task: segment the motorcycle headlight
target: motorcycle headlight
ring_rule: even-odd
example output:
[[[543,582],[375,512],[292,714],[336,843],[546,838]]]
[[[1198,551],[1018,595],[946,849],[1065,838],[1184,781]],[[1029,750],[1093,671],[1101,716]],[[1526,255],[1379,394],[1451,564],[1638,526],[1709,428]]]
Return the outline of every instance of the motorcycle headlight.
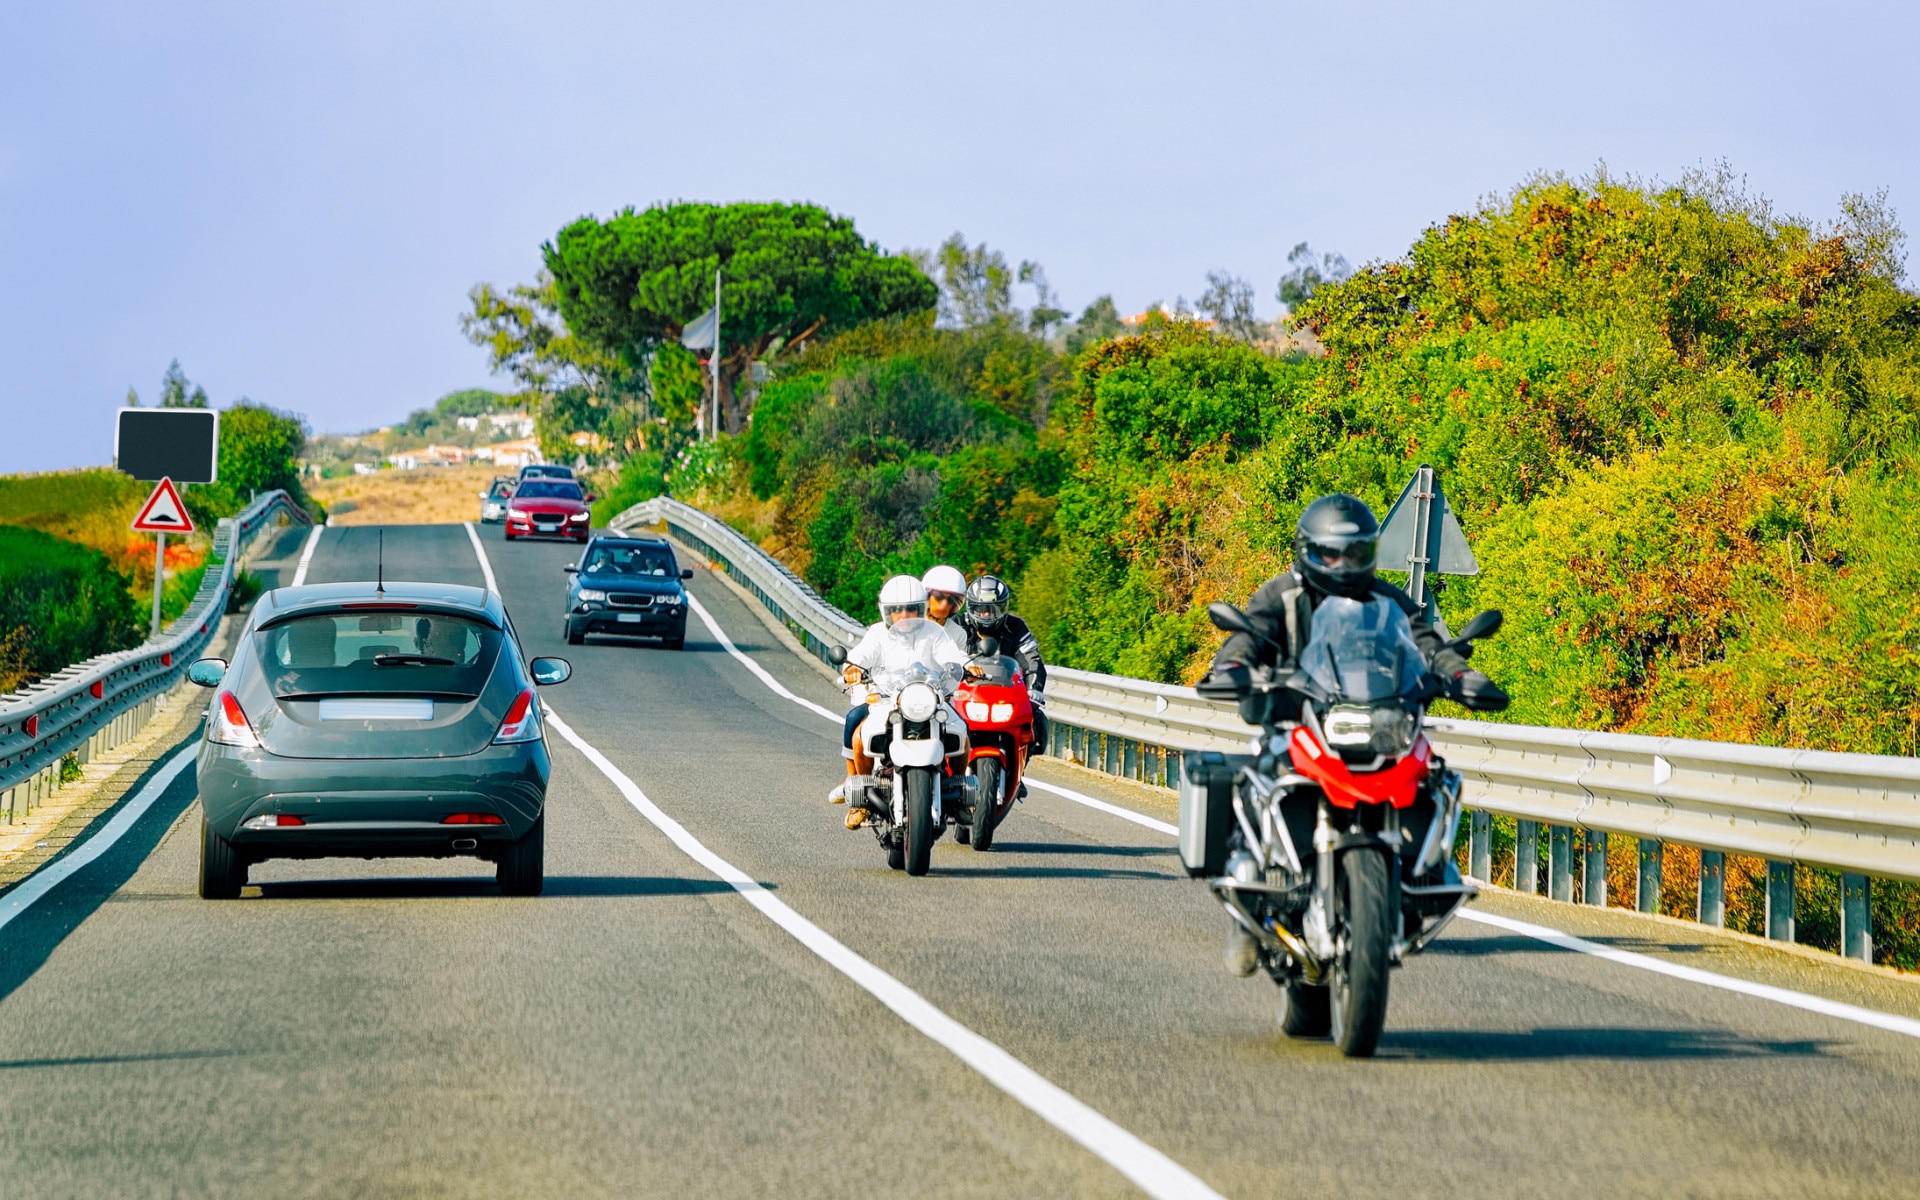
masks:
[[[1341,705],[1332,707],[1327,713],[1323,723],[1326,740],[1330,747],[1362,747],[1371,744],[1373,731],[1372,709]]]
[[[1396,756],[1405,754],[1411,747],[1418,730],[1418,717],[1405,707],[1388,704],[1370,707],[1338,705],[1328,711],[1323,725],[1329,747],[1366,749],[1377,755]]]
[[[922,683],[914,683],[902,690],[898,702],[899,710],[906,719],[917,722],[929,720],[937,709],[938,699],[932,688]]]
[[[605,591],[596,589],[582,588],[577,594],[577,599],[582,602],[593,601],[606,601],[607,595]]]

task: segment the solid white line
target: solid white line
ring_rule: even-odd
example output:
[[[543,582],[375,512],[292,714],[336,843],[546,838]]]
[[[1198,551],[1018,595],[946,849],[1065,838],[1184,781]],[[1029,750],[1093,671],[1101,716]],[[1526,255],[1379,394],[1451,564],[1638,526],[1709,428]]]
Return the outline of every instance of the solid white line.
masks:
[[[1780,1004],[1914,1037],[1920,1038],[1920,1021],[1880,1012],[1785,989],[1726,976],[1632,952],[1615,949],[1550,928],[1471,909],[1462,909],[1457,916],[1463,920],[1502,929],[1560,947],[1620,964],[1709,987],[1769,1000]]]
[[[1028,774],[1022,777],[1031,787],[1047,791],[1081,804],[1171,836],[1178,836],[1178,828],[1174,825],[1128,809],[1103,801],[1073,790],[1041,781]]]
[[[132,828],[158,798],[192,762],[200,746],[197,740],[182,748],[157,771],[131,800],[125,803],[111,819],[77,849],[31,875],[5,895],[5,907],[0,909],[0,930],[57,885],[101,856]]]
[[[888,974],[801,915],[731,863],[718,856],[652,802],[630,778],[546,707],[550,726],[591,761],[642,814],[688,856],[729,885],[760,912],[927,1037],[944,1047],[998,1088],[1115,1169],[1153,1197],[1219,1198],[1219,1194],[1183,1167],[1017,1060],[1008,1052],[960,1024],[896,978]]]
[[[463,525],[475,551],[487,589],[497,595],[499,591],[492,566],[478,534],[472,522],[465,522]]]
[[[325,526],[315,526],[307,539],[290,586],[298,587],[304,584],[311,561]]]
[[[690,607],[724,649],[777,694],[800,705],[837,724],[844,723],[844,716],[793,693],[782,685],[758,663],[740,651],[696,597],[689,591],[685,594]]]

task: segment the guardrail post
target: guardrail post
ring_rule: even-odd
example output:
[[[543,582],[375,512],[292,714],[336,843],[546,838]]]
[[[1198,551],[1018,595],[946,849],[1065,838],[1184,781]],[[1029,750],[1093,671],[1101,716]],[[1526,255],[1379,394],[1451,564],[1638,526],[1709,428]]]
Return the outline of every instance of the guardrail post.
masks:
[[[1607,855],[1608,835],[1603,831],[1584,830],[1583,904],[1603,908],[1607,906],[1608,893],[1607,884]]]
[[[1655,913],[1659,910],[1663,881],[1663,844],[1657,839],[1639,839],[1636,909],[1643,913]]]
[[[1872,962],[1871,885],[1869,877],[1855,874],[1841,874],[1841,952],[1844,956],[1866,962]]]
[[[1572,902],[1572,827],[1560,825],[1550,825],[1548,894],[1551,899],[1564,902]]]
[[[1514,888],[1518,891],[1531,895],[1538,894],[1538,822],[1522,819],[1516,821]]]
[[[1492,874],[1491,851],[1491,813],[1479,810],[1470,811],[1469,873],[1473,878],[1484,881],[1489,880]]]
[[[1766,913],[1766,935],[1770,940],[1794,941],[1795,877],[1795,865],[1790,861],[1767,860]]]
[[[1702,849],[1700,853],[1697,918],[1701,924],[1722,928],[1725,923],[1724,878],[1724,856],[1722,852]]]

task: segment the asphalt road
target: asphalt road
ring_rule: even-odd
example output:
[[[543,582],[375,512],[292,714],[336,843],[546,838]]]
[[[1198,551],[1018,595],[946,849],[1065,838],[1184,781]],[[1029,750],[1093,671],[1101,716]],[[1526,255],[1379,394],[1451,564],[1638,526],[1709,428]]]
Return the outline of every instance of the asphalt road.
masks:
[[[0,931],[0,1196],[1139,1195],[1122,1174],[894,1013],[669,840],[588,758],[552,732],[546,895],[502,899],[483,863],[337,860],[262,865],[239,903],[195,899],[197,824],[189,770],[123,842]],[[880,970],[1225,1195],[1920,1195],[1920,1039],[1612,963],[1464,922],[1398,974],[1380,1057],[1363,1063],[1277,1034],[1273,986],[1227,976],[1218,960],[1224,918],[1180,872],[1169,837],[1035,789],[986,855],[941,841],[926,879],[892,873],[869,832],[847,832],[823,795],[840,774],[837,725],[776,694],[692,623],[684,652],[604,639],[569,648],[559,638],[563,573],[574,546],[502,543],[497,528],[480,534],[528,652],[569,656],[575,677],[545,694],[555,713],[699,842]],[[1584,935],[1899,1011],[1920,1011],[1906,985],[1765,950],[1721,956],[1715,940],[1628,918],[1490,897],[1485,909],[1543,923],[1578,915]],[[700,570],[690,587],[738,646],[793,692],[838,709],[836,690],[780,646],[727,587]],[[386,576],[477,584],[484,578],[464,527],[387,529]],[[376,530],[327,529],[311,560],[308,582],[372,578]],[[302,539],[286,534],[258,569],[272,581],[291,579]],[[1047,779],[1126,802],[1082,773],[1050,766]]]

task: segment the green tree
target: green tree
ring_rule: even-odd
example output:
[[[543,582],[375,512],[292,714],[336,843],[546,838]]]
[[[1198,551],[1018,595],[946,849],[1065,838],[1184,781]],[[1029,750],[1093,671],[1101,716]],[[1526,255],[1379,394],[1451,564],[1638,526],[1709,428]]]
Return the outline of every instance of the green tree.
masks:
[[[653,351],[713,305],[715,271],[722,272],[721,411],[730,432],[742,429],[751,405],[734,387],[748,364],[793,343],[870,320],[932,308],[938,298],[933,284],[905,256],[887,255],[860,237],[850,220],[811,205],[756,203],[721,205],[681,203],[621,212],[605,222],[586,217],[564,228],[542,253],[554,281],[556,308],[575,337],[637,371]]]
[[[1338,253],[1326,253],[1317,260],[1308,243],[1302,241],[1294,247],[1288,256],[1289,272],[1281,278],[1275,297],[1292,310],[1307,302],[1322,286],[1343,281],[1350,276],[1351,270],[1346,259]]]
[[[159,405],[164,408],[208,408],[208,396],[203,387],[191,383],[184,374],[176,357],[170,364],[163,376]],[[134,398],[130,388],[130,398]]]

